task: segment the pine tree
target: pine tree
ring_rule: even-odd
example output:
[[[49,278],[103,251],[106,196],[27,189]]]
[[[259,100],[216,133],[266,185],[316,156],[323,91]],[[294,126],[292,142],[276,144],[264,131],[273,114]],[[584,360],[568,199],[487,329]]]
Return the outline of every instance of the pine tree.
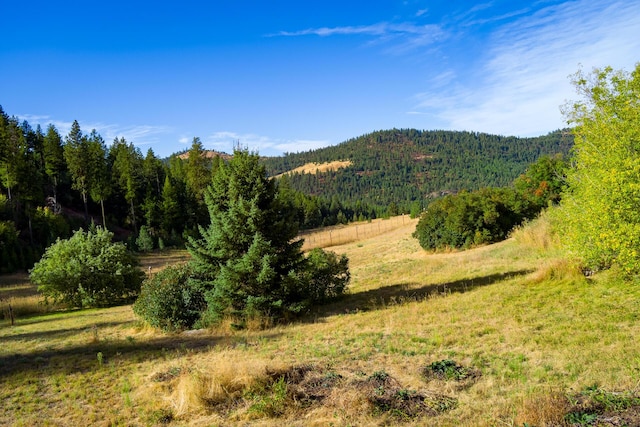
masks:
[[[84,207],[85,221],[88,221],[89,216],[88,212],[87,197],[89,190],[90,169],[91,163],[86,137],[82,133],[79,123],[74,119],[70,132],[66,137],[66,141],[64,147],[64,156],[73,180],[72,188],[80,192],[82,197]]]
[[[301,251],[302,241],[294,241],[299,227],[294,219],[295,210],[283,203],[279,196],[276,182],[267,178],[264,167],[260,165],[258,155],[242,150],[237,150],[229,164],[222,164],[205,194],[205,198],[211,221],[209,228],[200,227],[201,239],[190,239],[188,247],[193,259],[194,284],[205,292],[208,305],[207,321],[217,321],[226,315],[243,318],[259,315],[282,317],[291,312],[299,311],[304,304],[305,296],[298,273],[306,260]]]

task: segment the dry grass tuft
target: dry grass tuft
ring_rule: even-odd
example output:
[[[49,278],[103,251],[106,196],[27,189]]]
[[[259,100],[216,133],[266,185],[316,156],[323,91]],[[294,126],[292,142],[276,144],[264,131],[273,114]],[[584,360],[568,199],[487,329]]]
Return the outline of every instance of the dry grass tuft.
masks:
[[[185,369],[177,379],[175,388],[172,393],[170,399],[178,417],[223,405],[222,413],[232,409],[230,406],[250,390],[262,387],[269,382],[270,376],[268,368],[272,369],[274,362],[246,355],[243,359],[239,360],[237,355],[229,351],[223,351],[212,354],[205,367]]]
[[[566,396],[561,392],[552,390],[548,390],[544,392],[531,394],[523,398],[517,411],[515,422],[516,425],[528,425],[540,427],[553,426],[555,427],[567,425],[565,417],[571,407]]]
[[[540,251],[545,252],[560,246],[558,237],[554,232],[552,222],[546,210],[539,217],[516,228],[512,231],[511,236],[520,244],[534,249]]]

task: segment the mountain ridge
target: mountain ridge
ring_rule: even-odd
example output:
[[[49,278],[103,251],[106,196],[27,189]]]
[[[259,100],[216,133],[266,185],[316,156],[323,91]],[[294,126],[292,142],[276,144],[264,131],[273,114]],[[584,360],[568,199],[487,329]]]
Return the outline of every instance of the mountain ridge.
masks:
[[[262,158],[268,173],[273,176],[287,172],[289,183],[296,190],[330,199],[337,196],[341,202],[354,203],[360,202],[378,206],[387,206],[393,203],[407,211],[410,204],[416,202],[425,204],[433,197],[439,194],[491,187],[507,186],[531,164],[543,155],[568,154],[573,144],[573,137],[565,130],[558,130],[542,136],[525,138],[464,131],[424,131],[413,129],[392,129],[374,132],[350,139],[337,145],[299,153],[287,153],[283,156]],[[320,171],[312,173],[289,172],[308,163],[320,164],[334,161],[351,161],[351,166],[334,170]]]

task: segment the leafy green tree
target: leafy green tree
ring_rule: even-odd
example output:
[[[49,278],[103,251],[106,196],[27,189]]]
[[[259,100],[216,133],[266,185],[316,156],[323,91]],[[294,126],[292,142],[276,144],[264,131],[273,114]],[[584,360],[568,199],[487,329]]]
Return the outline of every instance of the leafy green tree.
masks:
[[[140,295],[133,306],[134,312],[152,326],[167,331],[171,331],[190,328],[199,320],[201,313],[207,306],[201,292],[189,286],[189,278],[191,274],[191,269],[189,265],[185,265],[169,266],[146,280],[143,284]]]
[[[47,300],[65,303],[75,307],[92,307],[113,305],[127,301],[138,294],[144,274],[137,266],[136,260],[127,250],[124,244],[111,242],[114,234],[100,227],[93,227],[86,232],[81,229],[75,232],[72,237],[66,240],[59,240],[48,248],[40,261],[36,263],[30,273],[30,278]]]
[[[595,271],[618,264],[626,274],[637,275],[640,271],[640,63],[632,72],[616,71],[609,67],[595,70],[589,75],[579,71],[573,78],[573,83],[582,99],[566,105],[563,111],[569,123],[575,125],[573,132],[575,136],[574,165],[567,173],[569,188],[562,201],[560,234],[571,251],[582,260],[584,267]]]

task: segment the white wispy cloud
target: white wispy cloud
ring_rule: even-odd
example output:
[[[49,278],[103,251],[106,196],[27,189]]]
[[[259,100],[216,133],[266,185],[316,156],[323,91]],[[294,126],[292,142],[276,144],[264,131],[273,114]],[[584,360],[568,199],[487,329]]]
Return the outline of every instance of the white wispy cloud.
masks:
[[[452,129],[476,130],[515,135],[536,135],[565,125],[558,108],[567,100],[575,97],[568,76],[576,72],[580,63],[587,69],[609,65],[630,70],[639,59],[640,39],[637,32],[640,27],[640,0],[611,2],[607,1],[579,0],[546,7],[501,26],[494,33],[476,71],[467,74],[466,79],[457,79],[444,86],[435,85],[429,90],[417,95],[420,102],[411,112],[432,112]]]
[[[302,139],[290,140],[280,139],[249,133],[240,133],[228,131],[220,131],[211,135],[203,141],[206,146],[221,151],[230,153],[236,145],[247,148],[251,151],[256,151],[263,155],[278,155],[287,152],[298,152],[312,150],[330,145],[332,141],[324,140],[316,140]]]
[[[268,36],[296,37],[313,35],[323,37],[343,35],[347,36],[360,35],[373,37],[375,41],[382,42],[391,42],[399,44],[404,51],[417,47],[432,44],[447,37],[447,34],[440,25],[433,24],[421,25],[408,22],[396,23],[382,22],[377,24],[357,26],[325,27],[313,28],[297,31],[282,31]]]
[[[134,125],[124,126],[116,124],[108,124],[100,122],[90,122],[78,121],[81,129],[84,134],[88,134],[95,129],[102,137],[108,146],[115,138],[123,138],[137,146],[142,146],[151,145],[159,142],[161,136],[170,132],[172,128],[165,126],[141,125]],[[73,122],[58,120],[47,115],[38,115],[27,114],[18,116],[22,120],[27,120],[33,128],[39,124],[45,133],[49,124],[53,124],[63,138],[70,132]]]

